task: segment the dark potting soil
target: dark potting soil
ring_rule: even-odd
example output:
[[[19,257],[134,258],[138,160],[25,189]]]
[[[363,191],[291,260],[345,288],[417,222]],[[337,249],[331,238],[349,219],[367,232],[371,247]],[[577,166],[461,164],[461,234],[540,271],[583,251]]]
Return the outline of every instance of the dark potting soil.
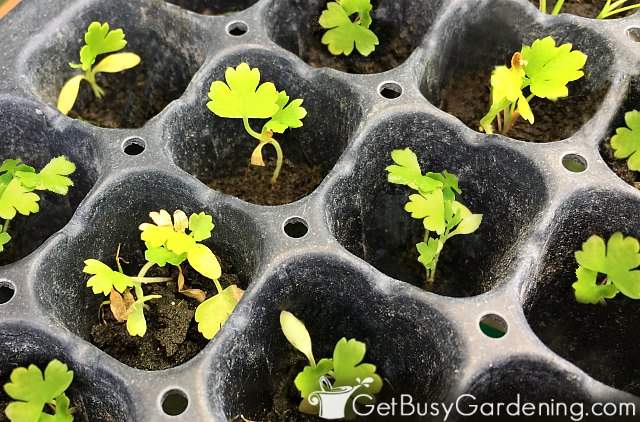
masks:
[[[326,7],[325,3],[319,2],[320,7],[315,18],[312,22],[312,32],[310,40],[300,36],[298,56],[314,67],[328,67],[348,73],[365,74],[381,73],[396,67],[403,63],[413,51],[416,37],[412,35],[419,30],[411,23],[403,27],[399,34],[395,35],[393,30],[386,24],[374,18],[370,29],[378,36],[379,42],[374,52],[365,58],[356,49],[348,56],[335,56],[330,53],[326,45],[322,44],[321,40],[326,30],[320,26],[318,21],[322,12]],[[374,0],[372,3],[375,11],[378,2]]]
[[[591,92],[588,96],[573,94],[571,82],[569,88],[570,93],[569,97],[554,102],[544,99],[534,98],[530,103],[536,122],[532,125],[521,118],[506,136],[516,139],[534,142],[549,142],[565,139],[576,133],[595,113],[605,92],[602,90]],[[460,77],[453,77],[448,85],[441,93],[441,101],[439,108],[457,117],[474,130],[479,130],[479,122],[489,109],[490,101],[490,80],[491,70],[465,74]]]
[[[296,388],[294,382],[297,375],[308,363],[305,357],[298,353],[292,352],[284,359],[278,359],[278,366],[274,371],[272,378],[274,393],[272,400],[272,406],[254,415],[238,415],[231,420],[234,422],[257,421],[266,422],[302,422],[321,421],[319,417],[306,414],[299,411],[298,406],[302,399],[299,392]]]
[[[140,128],[150,119],[164,109],[167,104],[173,100],[171,90],[164,87],[155,88],[147,79],[144,62],[135,68],[123,72],[111,74],[98,74],[96,78],[98,85],[106,92],[101,99],[95,97],[89,85],[85,81],[81,83],[78,99],[68,116],[105,128]]]
[[[126,329],[126,323],[120,323],[115,320],[108,306],[103,307],[103,321],[99,321],[91,328],[91,340],[93,344],[128,366],[148,370],[159,370],[177,366],[189,360],[207,345],[208,341],[198,331],[194,317],[198,302],[177,292],[177,282],[147,284],[143,286],[146,295],[155,294],[161,295],[162,298],[149,301],[145,310],[145,316],[148,328],[144,337],[130,336]],[[212,281],[202,276],[188,266],[184,266],[185,288],[197,288],[206,292],[208,298],[212,297],[217,291]],[[238,277],[229,266],[223,264],[223,275],[219,280],[223,288],[235,284],[244,289],[246,286],[240,285]],[[160,268],[150,272],[148,276],[167,276],[169,270]],[[170,276],[177,281],[177,269],[172,269]]]
[[[595,18],[600,12],[607,0],[566,0],[560,12],[590,18]],[[547,10],[549,14],[552,10],[556,3],[556,0],[547,0]],[[614,15],[610,19],[617,17],[619,18],[627,16],[633,13],[633,10]],[[539,7],[539,0],[529,0],[537,7]]]
[[[271,179],[275,165],[274,162],[267,162],[265,167],[249,165],[243,174],[219,177],[214,179],[209,183],[210,187],[229,195],[235,196],[248,202],[261,205],[279,205],[291,203],[311,193],[322,181],[323,175],[320,167],[299,163],[295,163],[285,160],[279,177],[275,185],[271,185]]]
[[[607,164],[620,178],[633,187],[640,189],[640,180],[639,173],[629,169],[627,165],[627,159],[618,159],[614,157],[614,152],[611,146],[609,137],[602,145],[600,149],[603,158]]]

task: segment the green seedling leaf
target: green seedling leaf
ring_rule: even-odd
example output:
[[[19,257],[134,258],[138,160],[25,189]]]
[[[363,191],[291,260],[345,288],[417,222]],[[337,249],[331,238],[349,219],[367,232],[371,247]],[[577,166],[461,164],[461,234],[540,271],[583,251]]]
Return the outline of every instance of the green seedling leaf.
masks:
[[[636,171],[640,171],[640,111],[635,110],[625,113],[625,122],[627,127],[618,128],[615,135],[611,139],[611,145],[614,151],[615,158],[622,159],[627,159],[627,165],[630,170]]]
[[[336,344],[333,355],[333,364],[334,368],[333,377],[335,380],[334,387],[358,385],[360,381],[369,378],[373,379],[369,386],[362,389],[360,392],[372,395],[379,393],[382,387],[382,379],[376,372],[376,366],[368,363],[361,363],[364,359],[366,351],[366,345],[354,339],[347,340],[343,338]]]
[[[419,181],[423,178],[421,169],[416,155],[408,148],[392,151],[391,155],[392,159],[395,164],[385,168],[388,173],[388,180],[390,183],[409,186],[414,189],[417,189]],[[433,180],[429,178],[428,180]]]
[[[333,363],[332,359],[323,358],[317,363],[319,364],[313,366],[309,365],[305,366],[302,372],[297,375],[294,381],[295,386],[299,391],[303,399],[307,399],[310,394],[320,389],[320,380],[322,377],[330,374],[333,368]]]
[[[76,75],[67,81],[63,86],[59,95],[57,105],[57,109],[62,113],[66,115],[70,112],[76,102],[80,87],[81,82],[85,79],[84,75]]]
[[[640,266],[640,244],[634,237],[624,237],[622,233],[618,232],[611,236],[606,245],[604,239],[595,235],[590,237],[582,246],[582,250],[576,252],[575,257],[580,267],[576,270],[577,280],[573,285],[577,301],[583,303],[602,303],[607,299],[614,297],[618,290],[631,299],[640,299],[640,270],[636,269]],[[602,281],[597,280],[599,275],[604,277]]]
[[[11,220],[19,213],[26,216],[32,213],[37,213],[39,210],[38,202],[40,198],[37,194],[32,192],[32,189],[25,187],[18,178],[13,178],[4,189],[0,197],[0,217],[7,220]]]
[[[50,161],[38,174],[31,171],[26,172],[17,170],[16,175],[25,187],[35,190],[47,190],[62,195],[67,195],[70,186],[73,186],[73,182],[68,176],[75,172],[76,168],[75,164],[70,161],[65,156],[58,156]]]
[[[198,324],[198,330],[206,338],[210,340],[214,337],[231,314],[241,298],[244,291],[235,285],[230,285],[220,293],[206,300],[197,307],[195,314],[195,320]]]
[[[125,35],[122,29],[111,30],[108,23],[91,22],[84,37],[86,45],[80,49],[80,55],[81,67],[83,71],[87,71],[91,69],[98,55],[114,52],[121,50],[126,46],[127,42],[125,39]]]
[[[315,359],[313,355],[311,338],[307,329],[303,322],[298,319],[291,313],[287,311],[282,311],[280,315],[280,325],[283,333],[289,342],[289,343],[306,356],[312,368],[316,366]]]
[[[112,54],[106,57],[102,60],[92,69],[95,74],[102,73],[116,73],[136,67],[141,62],[141,58],[135,53],[119,53],[117,54]]]
[[[144,303],[151,300],[163,297],[159,295],[149,295],[137,299],[130,307],[126,325],[129,335],[144,337],[147,330],[147,325],[144,313]]]
[[[250,68],[248,64],[242,63],[235,68],[228,68],[225,73],[226,83],[219,81],[213,82],[208,96],[210,100],[206,106],[217,116],[227,118],[257,118],[262,119],[271,118],[279,109],[277,102],[278,98],[278,93],[273,83],[267,82],[260,85],[260,71],[256,68]]]
[[[278,95],[277,103],[278,107],[278,111],[273,116],[264,126],[262,130],[263,133],[270,131],[278,133],[283,133],[290,128],[299,128],[303,126],[302,120],[307,114],[306,110],[302,107],[303,99],[298,99],[294,100],[289,103],[289,98],[285,91],[281,91]]]
[[[189,218],[188,227],[191,232],[193,239],[198,242],[205,240],[211,237],[211,234],[215,226],[213,222],[212,216],[208,215],[203,212],[197,214],[192,214]]]
[[[93,275],[87,282],[87,287],[92,288],[94,295],[102,294],[107,297],[113,289],[121,293],[128,287],[133,287],[134,283],[132,279],[126,275],[111,269],[110,267],[98,260],[93,259],[89,259],[84,262],[85,266],[82,272]]]
[[[584,53],[572,49],[572,45],[567,43],[557,47],[555,41],[551,36],[534,41],[531,46],[523,46],[522,53],[527,80],[529,81],[531,93],[538,97],[554,100],[570,95],[566,84],[584,77],[584,73],[582,69],[586,63],[587,57]]]
[[[418,261],[424,266],[427,271],[430,271],[434,269],[434,266],[437,261],[437,258],[442,250],[443,244],[440,240],[433,238],[429,238],[427,242],[421,242],[416,245],[419,254]]]
[[[11,237],[8,233],[4,232],[0,232],[0,252],[3,252],[5,248],[5,245],[9,243],[11,239]]]
[[[4,385],[4,389],[8,396],[15,400],[8,405],[5,413],[11,422],[24,422],[48,420],[59,422],[73,420],[69,407],[69,402],[64,393],[69,387],[73,380],[73,374],[64,363],[54,359],[47,366],[43,374],[39,368],[31,363],[28,368],[21,367],[13,370],[10,377],[10,382]],[[48,415],[55,419],[48,419],[43,409],[46,404],[56,402],[56,416]]]
[[[329,51],[334,55],[344,54],[345,56],[349,56],[355,47],[361,55],[368,56],[374,51],[376,46],[379,44],[379,40],[375,33],[369,29],[372,22],[370,13],[373,7],[369,0],[339,0],[327,3],[327,8],[321,15],[319,21],[320,25],[327,30],[322,38],[321,42],[328,46]],[[357,14],[357,17],[352,22],[351,15]]]
[[[445,204],[442,190],[436,190],[425,195],[419,194],[410,195],[409,201],[405,206],[405,210],[410,213],[412,218],[423,220],[423,223],[426,230],[442,234],[446,228],[445,213]]]
[[[151,262],[163,268],[167,263],[176,267],[180,265],[187,259],[187,255],[183,254],[179,255],[169,250],[165,246],[153,247],[147,244],[147,248],[145,252],[145,259],[149,262]]]
[[[503,104],[505,99],[510,103],[516,104],[516,110],[523,118],[533,124],[534,122],[534,116],[527,100],[522,90],[525,80],[525,70],[521,67],[513,67],[509,68],[505,66],[498,66],[493,72],[491,79],[492,98],[493,106]],[[501,108],[499,105],[497,108]]]
[[[218,280],[222,274],[222,270],[219,262],[215,255],[207,246],[201,244],[197,244],[190,248],[187,253],[187,259],[190,265],[199,273],[205,277],[214,280]]]

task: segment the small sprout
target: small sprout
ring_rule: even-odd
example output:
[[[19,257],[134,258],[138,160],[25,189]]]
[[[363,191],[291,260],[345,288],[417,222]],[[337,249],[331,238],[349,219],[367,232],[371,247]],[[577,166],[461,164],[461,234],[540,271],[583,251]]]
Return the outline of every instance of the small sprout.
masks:
[[[32,167],[25,164],[19,159],[7,159],[0,166],[0,217],[5,220],[0,232],[0,252],[4,251],[5,247],[12,238],[8,231],[10,223],[18,213],[27,216],[40,210],[38,202],[40,198],[36,191],[47,191],[62,195],[67,195],[69,187],[74,185],[69,177],[76,169],[75,165],[62,155],[53,159],[38,172]]]
[[[277,158],[276,165],[271,182],[275,184],[280,173],[284,159],[283,152],[279,143],[273,136],[274,132],[281,134],[290,128],[299,128],[303,126],[302,120],[307,114],[306,110],[302,107],[303,99],[296,99],[290,102],[290,98],[285,91],[278,91],[273,83],[267,82],[260,85],[260,71],[256,68],[250,68],[248,64],[242,63],[235,68],[227,68],[225,74],[226,83],[221,81],[213,81],[208,95],[209,101],[206,105],[212,113],[219,117],[225,118],[242,119],[244,127],[247,133],[259,142],[251,156],[251,165],[265,166],[262,150],[265,145],[271,145],[275,148]],[[253,130],[249,123],[249,119],[269,119],[264,125],[259,133]]]
[[[611,139],[611,145],[614,151],[614,157],[620,159],[627,159],[627,165],[630,170],[635,171],[640,171],[640,111],[634,110],[625,114],[625,122],[627,127],[621,127],[616,130],[616,134]]]
[[[13,401],[5,408],[5,414],[11,422],[43,421],[56,422],[73,422],[73,410],[70,406],[70,401],[65,392],[73,382],[73,373],[65,364],[54,358],[46,367],[44,373],[35,365],[31,364],[27,368],[19,367],[13,370],[10,376],[10,382],[4,385],[4,390]]]
[[[323,11],[319,19],[320,25],[327,30],[322,38],[321,42],[327,46],[331,54],[349,56],[355,47],[362,56],[369,56],[379,44],[379,40],[375,33],[369,29],[372,23],[371,12],[373,8],[370,0],[336,0],[327,3],[327,9]]]
[[[416,156],[410,149],[394,150],[391,155],[395,164],[387,167],[388,179],[390,183],[408,186],[419,193],[409,196],[409,201],[405,206],[405,210],[410,213],[413,218],[422,220],[425,231],[424,241],[416,245],[419,255],[418,261],[425,267],[427,283],[432,283],[435,279],[438,261],[446,241],[457,235],[471,234],[479,228],[483,218],[482,214],[474,214],[465,206],[456,200],[456,194],[463,193],[458,185],[458,178],[454,175],[447,172],[437,173],[429,172],[423,175]]]
[[[291,313],[283,310],[280,315],[280,326],[289,343],[306,356],[309,363],[295,378],[294,383],[303,399],[299,407],[299,411],[310,414],[317,414],[319,409],[310,403],[309,398],[312,393],[320,390],[323,384],[325,388],[352,387],[359,388],[362,393],[372,396],[380,392],[383,384],[382,378],[376,372],[376,366],[372,364],[362,363],[366,353],[366,345],[354,339],[341,338],[335,346],[332,358],[324,358],[317,362],[313,356],[311,338],[303,322],[299,320]]]
[[[116,73],[133,68],[139,64],[141,60],[139,56],[133,53],[123,53],[111,54],[103,58],[99,63],[94,66],[97,56],[108,53],[112,53],[122,50],[127,44],[124,33],[122,29],[111,30],[108,23],[91,22],[84,37],[85,44],[80,51],[80,63],[68,63],[72,69],[81,69],[85,73],[74,76],[65,83],[59,95],[57,109],[64,114],[68,114],[75,104],[78,95],[80,84],[83,80],[89,83],[96,98],[101,99],[105,91],[96,83],[96,75],[100,73]]]
[[[144,295],[143,284],[170,282],[172,278],[145,276],[155,266],[163,267],[168,264],[178,268],[177,292],[201,302],[194,315],[200,332],[209,340],[214,336],[231,313],[242,296],[243,290],[234,285],[223,289],[218,279],[223,275],[220,264],[214,253],[205,245],[200,242],[210,238],[214,227],[213,218],[204,212],[191,214],[188,218],[182,210],[176,210],[172,216],[165,210],[149,213],[152,223],[144,223],[139,226],[141,237],[146,247],[145,256],[146,262],[136,276],[125,275],[120,265],[120,258],[116,254],[117,271],[95,259],[86,260],[83,272],[92,275],[87,282],[87,287],[92,288],[94,294],[108,296],[110,308],[116,320],[127,324],[127,330],[130,335],[143,337],[148,329],[144,313],[146,302],[162,297],[158,295]],[[211,279],[216,287],[218,294],[208,299],[204,290],[185,288],[185,280],[181,265],[186,261],[196,271],[205,277]]]
[[[480,129],[490,135],[494,132],[493,122],[497,119],[498,131],[505,136],[513,127],[520,116],[532,125],[535,119],[529,103],[535,97],[556,101],[569,95],[567,84],[584,76],[583,68],[588,56],[577,50],[572,50],[572,45],[567,43],[557,47],[555,41],[551,36],[543,39],[535,40],[531,46],[525,45],[520,52],[514,54],[511,61],[511,67],[503,66],[496,66],[491,76],[491,106],[489,112],[480,120]]]
[[[576,252],[575,257],[579,266],[576,271],[577,281],[573,284],[576,300],[584,304],[604,304],[606,300],[614,298],[619,292],[632,299],[640,299],[640,244],[637,239],[630,236],[626,238],[621,232],[616,232],[609,239],[606,245],[602,237],[595,235],[591,236],[582,246],[582,250]]]
[[[628,5],[630,0],[606,0],[600,12],[595,18],[601,20],[606,19],[615,15],[639,8],[640,8],[640,3]],[[564,4],[565,0],[557,0],[553,9],[552,15],[558,15],[560,12]],[[542,13],[547,13],[547,0],[540,0],[539,4],[539,8]]]

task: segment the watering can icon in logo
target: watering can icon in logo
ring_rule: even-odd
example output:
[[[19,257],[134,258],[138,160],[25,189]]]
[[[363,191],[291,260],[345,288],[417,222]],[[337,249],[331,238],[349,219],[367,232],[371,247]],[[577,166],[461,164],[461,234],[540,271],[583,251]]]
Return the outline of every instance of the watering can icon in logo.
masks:
[[[349,400],[356,391],[362,387],[368,388],[375,380],[369,376],[363,380],[357,379],[357,386],[345,386],[333,388],[332,384],[328,378],[324,376],[319,379],[320,390],[311,393],[308,398],[308,402],[313,406],[319,406],[319,417],[328,420],[343,419],[345,416],[345,408]]]

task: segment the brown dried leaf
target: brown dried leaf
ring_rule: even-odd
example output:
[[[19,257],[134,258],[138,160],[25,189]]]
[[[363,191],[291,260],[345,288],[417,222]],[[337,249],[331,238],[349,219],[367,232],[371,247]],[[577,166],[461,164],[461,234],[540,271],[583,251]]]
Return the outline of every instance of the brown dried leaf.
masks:
[[[123,322],[127,320],[128,316],[128,307],[125,302],[123,296],[114,289],[112,289],[109,296],[110,302],[110,308],[112,313],[118,322]]]
[[[184,289],[179,291],[181,294],[194,299],[201,303],[206,299],[206,293],[203,291],[199,289]]]

